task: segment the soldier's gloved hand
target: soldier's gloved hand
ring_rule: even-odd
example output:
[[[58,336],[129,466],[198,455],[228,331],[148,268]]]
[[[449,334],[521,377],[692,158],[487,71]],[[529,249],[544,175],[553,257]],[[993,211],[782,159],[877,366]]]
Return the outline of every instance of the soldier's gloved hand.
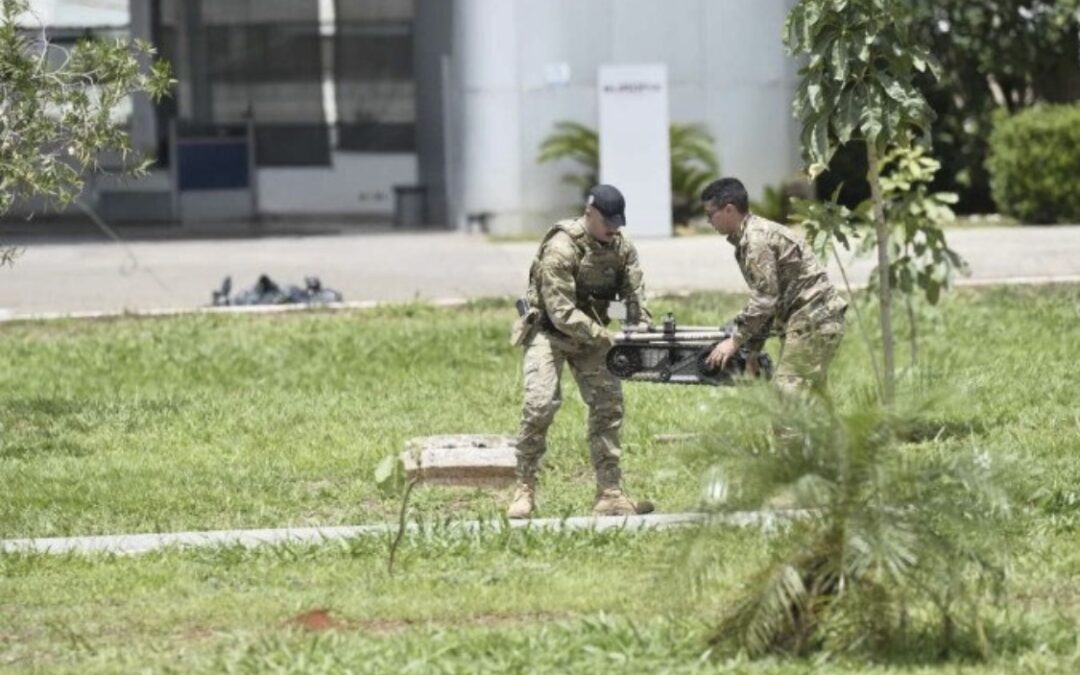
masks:
[[[611,349],[616,343],[616,338],[614,333],[606,329],[603,329],[598,339],[598,344],[602,345],[605,351]]]

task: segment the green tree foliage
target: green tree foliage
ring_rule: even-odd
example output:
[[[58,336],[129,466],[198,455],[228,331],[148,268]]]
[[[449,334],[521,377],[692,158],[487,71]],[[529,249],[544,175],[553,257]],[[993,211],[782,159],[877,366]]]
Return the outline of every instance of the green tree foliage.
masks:
[[[1003,212],[1030,223],[1080,222],[1080,193],[1075,186],[1080,173],[1080,105],[1065,106],[1040,106],[1010,116],[1002,112],[998,115],[990,141],[991,151],[987,166],[991,174],[994,198]]]
[[[69,50],[49,43],[41,32],[18,27],[17,20],[28,8],[27,0],[1,0],[0,5],[0,217],[18,203],[32,197],[43,198],[49,206],[63,207],[82,190],[84,172],[99,169],[98,159],[103,152],[117,153],[125,162],[133,152],[126,130],[114,120],[116,109],[131,95],[143,91],[156,99],[165,94],[172,83],[166,62],[151,59],[155,49],[145,42],[83,40]],[[146,168],[145,162],[127,164],[136,173]]]
[[[949,247],[944,237],[943,226],[956,218],[951,206],[958,200],[954,193],[930,192],[930,186],[941,165],[922,148],[913,146],[908,148],[895,148],[883,158],[881,182],[885,219],[891,228],[888,277],[890,286],[903,294],[909,318],[911,363],[916,365],[918,352],[914,303],[917,296],[922,296],[931,304],[937,304],[942,291],[950,287],[956,273],[967,273],[967,264],[958,253]],[[862,254],[874,248],[871,201],[867,199],[854,209],[842,206],[835,193],[832,201],[795,200],[793,220],[806,228],[807,239],[822,259],[835,252],[834,240],[847,249],[854,248]],[[881,276],[876,270],[871,274],[869,291],[878,292]],[[857,302],[855,308],[858,321],[863,322]],[[879,373],[879,385],[884,384]]]
[[[951,206],[957,202],[956,194],[929,190],[941,165],[921,147],[906,148],[893,148],[882,160],[881,186],[886,221],[892,228],[889,276],[890,286],[908,295],[919,293],[931,304],[937,303],[943,290],[949,287],[956,273],[966,270],[966,261],[945,242],[942,227],[956,219]],[[872,206],[868,199],[852,210],[833,201],[796,200],[795,221],[806,228],[807,238],[820,257],[827,257],[833,239],[844,247],[865,249],[874,243],[866,234],[870,231]],[[871,278],[872,289],[880,278],[876,275]]]
[[[928,45],[942,65],[939,81],[922,83],[939,119],[933,133],[935,153],[944,166],[936,187],[959,193],[964,211],[988,211],[992,209],[990,182],[985,166],[994,113],[1002,109],[1012,114],[1040,102],[1068,102],[1080,100],[1080,0],[942,0],[935,2],[914,2],[914,29],[921,43]]]
[[[686,223],[698,209],[700,193],[708,183],[718,176],[720,167],[714,151],[714,137],[700,124],[671,124],[669,131],[672,189],[673,223]],[[599,140],[597,132],[590,127],[571,121],[556,122],[554,131],[541,143],[538,159],[540,163],[569,159],[578,164],[578,170],[563,175],[564,182],[574,186],[583,194],[599,182]]]
[[[892,331],[891,228],[886,221],[886,201],[880,176],[885,158],[891,148],[909,148],[917,136],[927,137],[934,114],[915,82],[919,73],[935,77],[941,69],[933,55],[917,42],[911,28],[912,8],[907,0],[799,0],[789,13],[785,23],[784,43],[792,55],[806,57],[793,110],[802,123],[802,149],[811,179],[825,171],[837,148],[854,141],[864,142],[871,195],[870,208],[878,260],[880,325],[883,342],[883,397],[890,402],[895,388],[895,361]],[[930,241],[944,244],[943,235]]]
[[[934,156],[942,162],[942,170],[935,179],[934,189],[955,192],[959,195],[958,209],[963,212],[990,212],[996,207],[991,197],[990,177],[985,166],[994,113],[1000,110],[1013,114],[1041,102],[1064,103],[1080,100],[1080,0],[940,0],[933,2],[909,0],[912,12],[906,16],[916,43],[926,46],[942,66],[935,77],[920,76],[915,79],[937,115],[932,131]],[[867,197],[865,153],[855,146],[840,149],[818,181],[819,192],[830,195],[842,184],[841,201],[850,208]]]
[[[870,151],[882,156],[890,145],[910,145],[913,132],[926,132],[935,115],[914,83],[916,74],[929,71],[936,74],[940,68],[930,52],[915,43],[909,25],[910,8],[900,0],[800,0],[790,12],[785,23],[784,43],[793,55],[807,55],[808,61],[800,71],[801,79],[795,102],[795,113],[802,123],[802,149],[811,177],[815,177],[827,168],[829,160],[838,147],[854,139],[864,139]]]

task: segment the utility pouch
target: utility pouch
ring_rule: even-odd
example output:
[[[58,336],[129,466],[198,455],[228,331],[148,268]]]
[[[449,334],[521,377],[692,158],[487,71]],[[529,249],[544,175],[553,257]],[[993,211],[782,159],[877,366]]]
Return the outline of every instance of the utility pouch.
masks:
[[[528,303],[524,298],[520,298],[514,303],[519,316],[515,321],[511,330],[510,341],[511,345],[516,347],[524,345],[531,337],[537,328],[542,314],[540,310],[535,308],[531,308]]]

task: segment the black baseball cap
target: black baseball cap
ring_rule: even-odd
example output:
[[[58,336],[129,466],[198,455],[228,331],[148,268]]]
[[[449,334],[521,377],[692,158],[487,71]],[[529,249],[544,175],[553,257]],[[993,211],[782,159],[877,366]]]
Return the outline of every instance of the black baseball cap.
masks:
[[[605,184],[600,184],[592,188],[588,194],[587,203],[601,213],[608,223],[616,227],[621,227],[626,224],[625,213],[625,200],[621,192],[613,186]]]

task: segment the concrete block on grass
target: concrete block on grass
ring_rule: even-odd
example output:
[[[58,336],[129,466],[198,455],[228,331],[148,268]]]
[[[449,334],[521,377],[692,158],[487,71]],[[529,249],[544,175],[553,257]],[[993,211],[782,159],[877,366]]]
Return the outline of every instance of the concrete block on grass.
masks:
[[[402,457],[408,479],[418,477],[422,483],[495,488],[504,488],[514,484],[516,463],[515,450],[516,438],[494,435],[441,435],[408,439]]]

